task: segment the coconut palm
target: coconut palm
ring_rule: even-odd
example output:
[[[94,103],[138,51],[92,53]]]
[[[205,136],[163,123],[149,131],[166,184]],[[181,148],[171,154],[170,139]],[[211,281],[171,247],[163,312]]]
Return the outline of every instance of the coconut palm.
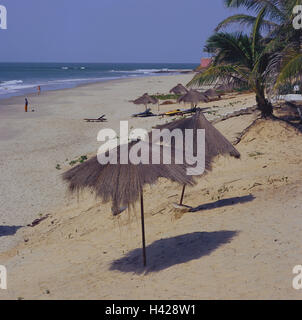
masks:
[[[266,73],[270,75],[270,84],[276,88],[288,81],[294,82],[301,78],[302,66],[302,39],[300,31],[294,29],[292,24],[294,17],[293,10],[294,6],[302,4],[302,0],[224,0],[224,4],[228,7],[233,8],[238,8],[243,7],[252,12],[258,14],[261,10],[265,10],[261,28],[262,33],[266,29],[266,36],[271,40],[267,43],[265,51],[271,55],[269,64]],[[233,24],[238,24],[240,27],[253,25],[258,17],[252,15],[242,14],[236,14],[225,19],[217,26],[216,31],[220,30]]]
[[[275,53],[273,54],[267,70],[274,78],[275,88],[278,88],[282,85],[287,82],[292,82],[301,81],[302,67],[302,39],[301,30],[297,30],[293,28],[292,22],[294,18],[292,11],[291,11],[286,22],[281,26],[279,28],[275,38],[271,42],[267,49],[275,47]],[[298,3],[302,4],[301,0],[295,2],[295,4]]]
[[[265,72],[269,62],[269,54],[265,52],[266,43],[270,40],[262,37],[260,30],[264,19],[266,8],[260,10],[253,25],[251,34],[218,32],[213,35],[208,39],[204,50],[214,55],[213,63],[210,68],[203,72],[198,74],[189,82],[188,86],[201,85],[211,85],[216,84],[218,80],[228,84],[231,83],[235,85],[247,85],[255,92],[258,108],[264,117],[272,115],[272,104],[266,99],[265,94],[267,76]]]

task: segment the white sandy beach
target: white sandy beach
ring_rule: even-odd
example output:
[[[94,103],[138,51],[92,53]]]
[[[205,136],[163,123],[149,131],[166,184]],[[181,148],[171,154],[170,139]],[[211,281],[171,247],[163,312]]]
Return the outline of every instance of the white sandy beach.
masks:
[[[17,97],[0,101],[0,142],[1,154],[0,158],[1,180],[0,191],[1,223],[4,234],[14,232],[17,227],[26,225],[34,219],[56,207],[68,203],[65,196],[65,188],[60,177],[61,171],[56,169],[57,163],[62,167],[82,155],[96,152],[100,145],[97,141],[97,134],[100,129],[107,127],[118,130],[120,120],[128,120],[133,113],[144,111],[144,106],[137,106],[129,102],[147,90],[152,93],[165,92],[171,88],[176,81],[187,81],[192,77],[187,75],[178,77],[160,77],[115,81],[82,86],[76,88],[42,93],[40,96],[33,94],[29,96],[29,109],[34,108],[35,112],[24,113],[24,97]],[[134,120],[130,119],[129,125],[150,128],[155,119]],[[83,118],[97,118],[105,113],[108,120],[108,123],[86,123]],[[1,236],[0,251],[5,249],[13,237]],[[4,226],[9,226],[6,230]]]
[[[1,245],[0,264],[6,265],[9,273],[9,289],[0,293],[0,298],[19,299],[206,299],[301,299],[301,293],[292,288],[292,268],[301,262],[302,242],[301,189],[302,135],[296,130],[282,122],[259,120],[236,147],[241,152],[242,160],[220,158],[216,161],[213,171],[186,193],[185,203],[197,208],[195,212],[181,212],[173,209],[172,203],[179,197],[180,187],[165,181],[145,190],[147,252],[149,264],[146,274],[141,268],[141,238],[138,214],[124,214],[118,220],[111,217],[110,204],[103,205],[90,194],[82,194],[78,203],[75,196],[67,196],[60,174],[70,167],[69,162],[83,155],[95,154],[99,146],[96,138],[98,130],[105,127],[118,129],[120,120],[128,120],[131,114],[144,110],[144,106],[136,106],[129,101],[145,93],[166,93],[177,83],[187,83],[193,75],[182,75],[144,78],[96,84],[30,96],[30,105],[35,107],[36,111],[25,114],[23,110],[23,96],[0,102],[0,136],[1,200],[0,229]],[[255,105],[254,94],[242,94],[228,99],[206,104],[211,108],[205,114],[208,119]],[[256,119],[256,114],[232,118],[215,125],[231,142]],[[150,129],[156,123],[166,122],[167,118],[152,117],[145,119],[129,119],[130,126]],[[82,118],[97,117],[106,113],[108,123],[85,123]],[[47,214],[48,218],[35,227],[15,229]],[[167,105],[162,110],[175,109],[174,105]],[[63,169],[57,170],[57,163]]]
[[[0,146],[1,150],[0,163],[1,173],[0,198],[2,233],[13,233],[17,228],[30,223],[40,215],[50,212],[54,207],[68,204],[65,189],[60,176],[62,170],[55,170],[58,163],[60,167],[69,166],[69,162],[87,154],[96,153],[100,145],[97,141],[97,134],[100,129],[107,127],[119,131],[119,120],[129,120],[129,126],[151,129],[152,125],[168,120],[156,118],[131,119],[131,114],[144,111],[144,106],[138,106],[129,102],[147,91],[151,93],[167,93],[177,82],[187,83],[193,75],[182,75],[180,76],[167,76],[143,78],[130,80],[120,80],[103,83],[98,83],[65,90],[44,92],[40,95],[34,94],[29,95],[29,109],[34,108],[35,112],[24,113],[24,97],[17,97],[0,101]],[[97,118],[105,113],[109,122],[103,123],[86,123],[83,118]],[[0,251],[4,250],[13,238],[2,236],[0,246]],[[165,111],[176,107],[170,105],[160,108]],[[213,103],[218,105],[222,101]],[[156,105],[153,111],[157,111]],[[3,226],[9,226],[6,230]]]

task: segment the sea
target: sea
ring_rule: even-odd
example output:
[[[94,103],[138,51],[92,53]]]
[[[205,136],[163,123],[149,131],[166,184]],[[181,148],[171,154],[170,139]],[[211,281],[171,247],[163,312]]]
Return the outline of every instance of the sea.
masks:
[[[118,79],[123,79],[141,77],[178,74],[183,73],[196,68],[199,64],[185,63],[100,63],[0,63],[0,99],[37,92],[37,87],[40,86],[42,91],[55,90],[74,87],[78,85]]]

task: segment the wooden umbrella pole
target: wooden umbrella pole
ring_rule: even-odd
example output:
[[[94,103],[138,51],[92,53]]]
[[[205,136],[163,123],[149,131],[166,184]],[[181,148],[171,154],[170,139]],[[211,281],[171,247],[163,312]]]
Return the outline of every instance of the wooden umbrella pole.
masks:
[[[183,203],[184,194],[186,185],[185,183],[183,186],[181,197],[180,200],[180,205],[184,204]]]
[[[141,189],[140,199],[141,197],[141,218],[142,234],[142,238],[143,254],[143,263],[145,267],[146,265],[146,256],[145,239],[145,234],[144,217],[144,209],[143,196],[143,192]]]

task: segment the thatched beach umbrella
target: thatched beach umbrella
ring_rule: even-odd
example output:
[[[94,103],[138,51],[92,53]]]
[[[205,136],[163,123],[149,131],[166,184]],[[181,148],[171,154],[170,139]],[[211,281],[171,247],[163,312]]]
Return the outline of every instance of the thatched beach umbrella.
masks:
[[[156,104],[158,103],[158,99],[154,98],[156,97],[152,97],[147,93],[146,93],[132,102],[135,104],[140,105],[145,105],[146,110],[147,109],[147,105],[150,104]]]
[[[177,95],[183,95],[187,93],[188,91],[188,89],[181,84],[176,85],[178,86],[173,87],[170,91],[170,93],[173,93]]]
[[[230,83],[226,83],[216,86],[215,89],[216,90],[220,91],[224,93],[229,93],[234,92],[237,90],[235,89],[240,89],[241,86],[234,82],[228,82]]]
[[[192,107],[194,107],[200,102],[208,102],[208,98],[203,94],[199,92],[196,90],[190,90],[184,95],[178,99],[178,102],[191,103]]]
[[[206,90],[204,93],[204,95],[208,97],[209,99],[214,98],[214,99],[216,98],[220,98],[220,94],[215,91],[215,90],[211,88],[211,89]]]
[[[182,130],[184,137],[185,135],[185,129],[192,129],[194,138],[193,145],[193,154],[196,154],[197,150],[197,140],[196,138],[198,129],[205,129],[205,168],[207,171],[211,170],[211,164],[215,157],[222,155],[229,155],[236,158],[240,158],[240,153],[236,149],[204,116],[199,108],[196,113],[192,117],[181,119],[165,124],[157,126],[156,129],[168,129],[168,132],[178,129]],[[182,205],[186,184],[184,184],[182,192],[180,201],[180,205]],[[154,142],[159,142],[159,138],[155,136],[152,138]],[[183,140],[184,146],[185,151],[185,140]]]
[[[220,85],[217,87],[215,89],[224,93],[229,92],[231,92],[234,88],[235,87],[231,84],[224,84]]]
[[[140,199],[141,211],[143,257],[144,265],[146,265],[145,238],[144,213],[143,188],[146,185],[151,185],[156,183],[158,179],[162,177],[181,184],[187,184],[192,185],[194,182],[191,176],[186,175],[186,165],[182,164],[175,164],[179,162],[176,152],[172,152],[171,157],[171,164],[164,164],[163,157],[165,152],[172,151],[166,147],[155,148],[150,144],[142,141],[121,145],[116,148],[103,154],[108,156],[109,163],[104,165],[100,164],[96,156],[77,166],[69,170],[63,174],[63,179],[68,182],[70,192],[77,192],[85,188],[90,189],[105,202],[112,201],[112,212],[114,216],[118,215],[122,212],[121,207],[133,207],[137,200]],[[131,153],[134,147],[143,158],[145,163],[133,164],[131,160]],[[152,157],[156,157],[159,159],[158,164],[152,164]],[[128,159],[128,164],[124,164],[126,159]],[[116,157],[114,152],[116,150]]]

